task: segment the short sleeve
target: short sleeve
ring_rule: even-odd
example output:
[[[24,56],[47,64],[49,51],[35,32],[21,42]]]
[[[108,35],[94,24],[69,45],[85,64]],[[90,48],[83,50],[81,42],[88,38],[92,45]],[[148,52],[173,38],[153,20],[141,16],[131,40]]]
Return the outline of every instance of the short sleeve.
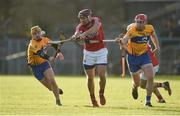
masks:
[[[45,37],[43,38],[45,43],[48,44],[51,40],[49,38]]]
[[[131,28],[129,29],[128,29],[125,35],[126,37],[131,38],[132,38],[133,29]]]
[[[153,34],[155,31],[153,25],[148,25],[148,30],[150,34]]]

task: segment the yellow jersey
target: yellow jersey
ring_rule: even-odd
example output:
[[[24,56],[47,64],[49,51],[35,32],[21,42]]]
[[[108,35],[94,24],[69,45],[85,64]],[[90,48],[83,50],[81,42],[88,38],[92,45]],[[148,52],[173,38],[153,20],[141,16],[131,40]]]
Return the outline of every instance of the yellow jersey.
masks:
[[[36,55],[36,53],[40,50],[44,50],[44,52],[47,52],[48,41],[49,43],[50,39],[49,38],[43,37],[42,38],[40,41],[37,41],[33,39],[32,38],[28,46],[27,54],[28,60],[28,64],[32,65],[36,65],[46,62],[47,60],[40,57],[41,56]]]
[[[154,29],[152,25],[146,24],[144,29],[143,31],[139,31],[136,29],[136,25],[137,24],[133,23],[131,24],[127,27],[127,31],[126,36],[130,39],[128,40],[127,49],[128,53],[134,55],[138,56],[143,54],[147,52],[147,44],[150,38],[150,36],[154,31]]]

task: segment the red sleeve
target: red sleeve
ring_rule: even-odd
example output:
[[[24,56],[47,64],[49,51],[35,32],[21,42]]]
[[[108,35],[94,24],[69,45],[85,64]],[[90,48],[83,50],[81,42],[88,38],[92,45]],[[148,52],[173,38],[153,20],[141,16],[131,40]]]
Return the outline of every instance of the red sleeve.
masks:
[[[80,30],[81,24],[80,24],[76,27],[75,34],[78,32],[80,32]]]

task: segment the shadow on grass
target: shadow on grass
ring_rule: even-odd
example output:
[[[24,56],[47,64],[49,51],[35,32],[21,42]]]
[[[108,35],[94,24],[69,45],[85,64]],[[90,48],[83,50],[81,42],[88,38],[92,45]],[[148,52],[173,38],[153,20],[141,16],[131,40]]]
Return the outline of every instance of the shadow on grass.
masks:
[[[81,107],[94,108],[109,109],[117,109],[132,110],[149,110],[150,109],[156,111],[171,112],[176,113],[180,113],[180,107],[173,107],[161,106],[147,107],[143,106],[145,107],[134,108],[130,107],[116,106],[106,106],[94,107],[90,105],[82,105],[84,106],[80,105],[74,105],[74,107]]]
[[[84,107],[93,108],[97,108],[110,109],[130,109],[128,107],[116,106],[104,106],[94,107],[91,105],[82,105],[84,106],[80,105],[74,105],[74,107]]]

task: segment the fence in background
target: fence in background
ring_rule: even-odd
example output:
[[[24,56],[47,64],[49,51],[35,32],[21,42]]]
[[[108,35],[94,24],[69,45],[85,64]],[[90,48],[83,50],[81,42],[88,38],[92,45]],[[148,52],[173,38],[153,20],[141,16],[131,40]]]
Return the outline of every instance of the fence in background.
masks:
[[[27,39],[22,39],[2,38],[4,39],[0,39],[0,74],[30,74],[27,64],[26,50],[28,45],[29,40]],[[161,47],[160,64],[160,70],[159,74],[180,74],[180,39],[178,38],[170,38],[172,39],[166,38],[160,38]],[[82,59],[83,55],[81,47],[72,42],[68,43],[65,43],[62,48],[62,51],[65,57],[65,60],[61,62],[57,62],[54,64],[52,64],[56,74],[71,75],[79,75],[84,74],[83,69],[82,63]],[[116,43],[108,43],[107,45],[109,53],[108,56],[108,61],[109,61],[107,69],[108,74],[116,75],[120,75],[121,73],[121,66],[120,64],[121,56],[120,52],[119,47]]]

